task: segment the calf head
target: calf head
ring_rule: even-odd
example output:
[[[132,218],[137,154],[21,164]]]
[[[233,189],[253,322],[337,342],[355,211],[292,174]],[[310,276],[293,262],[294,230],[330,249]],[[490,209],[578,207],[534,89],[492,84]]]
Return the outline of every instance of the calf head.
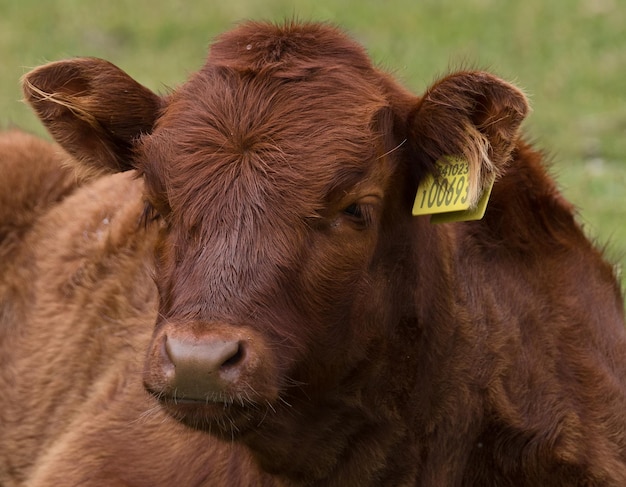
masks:
[[[484,72],[458,72],[439,81],[420,97],[411,95],[374,67],[361,47],[330,26],[245,24],[217,39],[204,67],[174,92],[160,98],[108,63],[97,59],[75,59],[45,65],[24,76],[25,97],[54,136],[83,165],[102,172],[133,169],[144,182],[149,224],[161,224],[161,235],[155,244],[156,282],[160,298],[158,318],[145,363],[144,383],[168,412],[185,424],[223,436],[250,439],[262,428],[269,439],[286,424],[318,425],[318,432],[351,428],[347,408],[368,409],[358,401],[372,401],[376,394],[392,397],[406,387],[407,377],[394,378],[394,372],[419,368],[419,356],[399,364],[393,347],[406,348],[418,332],[428,327],[428,311],[442,301],[443,287],[424,285],[441,280],[446,268],[435,263],[440,250],[431,236],[447,227],[432,227],[424,217],[411,217],[411,205],[420,179],[434,171],[441,156],[457,156],[469,161],[472,184],[470,199],[475,203],[486,180],[504,170],[528,106],[520,90]],[[329,429],[317,423],[325,406],[335,416]]]

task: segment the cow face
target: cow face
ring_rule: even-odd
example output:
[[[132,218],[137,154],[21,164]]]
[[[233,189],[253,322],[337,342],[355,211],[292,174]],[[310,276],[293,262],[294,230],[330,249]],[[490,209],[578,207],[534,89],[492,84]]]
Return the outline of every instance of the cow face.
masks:
[[[320,25],[274,26],[249,23],[221,37],[213,47],[205,67],[167,97],[158,97],[107,62],[89,58],[49,64],[25,76],[25,95],[56,139],[85,166],[100,171],[135,169],[144,182],[147,211],[162,231],[155,245],[156,283],[160,299],[158,318],[146,360],[144,383],[172,416],[196,428],[230,437],[292,419],[321,405],[356,404],[364,392],[395,381],[388,373],[395,367],[393,340],[403,340],[402,322],[425,327],[420,318],[432,302],[424,288],[438,253],[428,235],[437,232],[422,218],[411,218],[410,209],[418,182],[446,154],[465,158],[470,164],[474,202],[490,173],[497,173],[505,165],[527,107],[521,92],[486,73],[466,72],[446,77],[420,98],[411,96],[371,65],[363,50],[335,29]]]
[[[370,269],[377,245],[394,160],[386,156],[386,100],[367,82],[356,83],[343,72],[323,71],[305,81],[284,80],[273,70],[249,74],[210,64],[171,97],[153,132],[140,140],[137,166],[144,176],[148,203],[163,218],[164,228],[156,250],[160,317],[147,361],[146,383],[169,407],[194,424],[205,424],[206,418],[227,414],[231,422],[238,413],[246,419],[236,423],[239,431],[258,422],[293,383],[306,383],[309,388],[329,387],[328,379],[350,355],[362,356],[368,342],[354,335],[369,333],[362,318],[358,329],[351,326],[355,308],[363,313],[363,298],[372,299]],[[317,360],[315,376],[304,370]]]

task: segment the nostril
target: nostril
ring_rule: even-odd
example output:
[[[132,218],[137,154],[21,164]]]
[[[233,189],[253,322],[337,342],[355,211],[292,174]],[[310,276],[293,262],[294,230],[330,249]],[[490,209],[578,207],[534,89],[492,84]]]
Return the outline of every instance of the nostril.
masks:
[[[229,357],[225,359],[221,365],[221,368],[227,368],[235,366],[239,364],[244,358],[245,354],[243,344],[240,342],[238,342],[233,354]]]

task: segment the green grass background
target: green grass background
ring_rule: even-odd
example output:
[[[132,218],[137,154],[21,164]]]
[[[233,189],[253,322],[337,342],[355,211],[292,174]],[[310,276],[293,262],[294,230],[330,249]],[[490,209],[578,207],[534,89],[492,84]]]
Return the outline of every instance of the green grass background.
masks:
[[[391,71],[417,94],[440,75],[461,66],[485,68],[517,84],[528,93],[534,110],[524,127],[529,137],[553,156],[553,171],[566,195],[577,205],[588,233],[608,248],[607,255],[618,264],[626,260],[626,0],[464,0],[360,0],[356,1],[326,0],[222,0],[218,1],[146,0],[18,0],[0,0],[0,126],[16,125],[43,135],[44,131],[20,99],[19,78],[31,68],[45,62],[73,56],[98,56],[112,61],[147,86],[162,93],[182,82],[187,75],[201,66],[211,38],[242,20],[296,18],[332,21],[341,25],[367,47],[375,62]]]

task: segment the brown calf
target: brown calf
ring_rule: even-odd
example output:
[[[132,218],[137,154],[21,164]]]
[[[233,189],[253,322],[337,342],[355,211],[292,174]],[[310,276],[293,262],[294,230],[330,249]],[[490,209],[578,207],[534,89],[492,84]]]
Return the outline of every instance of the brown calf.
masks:
[[[524,95],[512,85],[484,72],[459,72],[442,79],[417,98],[372,65],[363,49],[331,26],[311,24],[272,25],[249,23],[221,36],[212,47],[206,65],[170,95],[159,97],[104,60],[76,59],[49,64],[31,72],[23,79],[26,99],[84,176],[72,177],[49,147],[20,133],[0,138],[2,180],[0,314],[0,484],[4,487],[87,486],[519,486],[626,485],[626,342],[621,295],[611,268],[578,228],[571,208],[544,169],[541,155],[521,140],[518,131],[528,109]],[[431,197],[421,185],[433,174],[445,191],[444,177],[459,173],[448,186],[473,208],[495,176],[496,180],[484,220],[435,225],[410,211],[416,196]]]

